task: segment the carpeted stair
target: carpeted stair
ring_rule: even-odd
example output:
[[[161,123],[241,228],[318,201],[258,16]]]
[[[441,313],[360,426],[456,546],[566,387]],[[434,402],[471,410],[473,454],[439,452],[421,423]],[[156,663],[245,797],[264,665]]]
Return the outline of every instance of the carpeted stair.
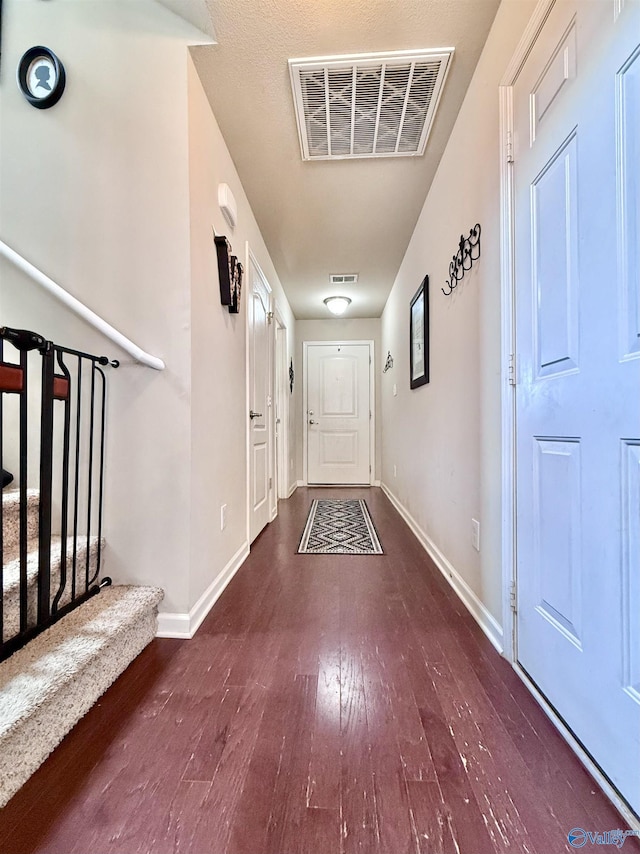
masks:
[[[156,635],[157,607],[164,594],[159,588],[123,586],[112,586],[104,589],[0,664],[0,807],[4,806],[77,722]],[[18,502],[15,492],[3,494],[5,569],[4,600],[6,629],[4,637],[9,637],[17,626],[18,614]],[[29,497],[29,613],[35,602],[37,562],[37,493],[30,492]],[[52,545],[52,591],[56,591],[61,567],[60,538]],[[84,574],[87,560],[87,538],[76,553],[76,572]],[[93,538],[88,545],[90,571],[95,566],[97,539]],[[67,556],[68,573],[72,571],[71,557]]]

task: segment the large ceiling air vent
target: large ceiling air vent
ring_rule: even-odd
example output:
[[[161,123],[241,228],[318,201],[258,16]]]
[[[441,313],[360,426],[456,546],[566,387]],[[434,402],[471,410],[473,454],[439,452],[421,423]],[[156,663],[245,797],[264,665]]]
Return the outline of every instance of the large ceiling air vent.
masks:
[[[347,56],[289,60],[294,99],[303,159],[310,160],[400,156],[415,156],[423,154],[454,49],[445,48]]]

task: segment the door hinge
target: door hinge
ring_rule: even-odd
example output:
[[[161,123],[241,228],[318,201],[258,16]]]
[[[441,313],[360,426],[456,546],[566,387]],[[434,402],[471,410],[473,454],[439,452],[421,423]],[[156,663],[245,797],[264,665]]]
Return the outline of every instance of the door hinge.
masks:
[[[272,487],[273,481],[272,477],[269,477],[269,489],[273,488]]]
[[[508,382],[510,386],[517,386],[516,360],[516,355],[512,353],[509,355],[508,372]]]
[[[507,131],[506,144],[506,159],[507,163],[514,163],[513,135],[512,131]]]
[[[372,415],[372,413],[370,409],[369,413],[369,417],[371,421]]]
[[[268,324],[271,324],[273,320],[274,316],[274,312],[272,311],[268,311],[266,315]]]
[[[512,581],[510,584],[509,594],[510,592],[510,605],[511,609],[515,614],[517,611],[517,599],[516,582]]]

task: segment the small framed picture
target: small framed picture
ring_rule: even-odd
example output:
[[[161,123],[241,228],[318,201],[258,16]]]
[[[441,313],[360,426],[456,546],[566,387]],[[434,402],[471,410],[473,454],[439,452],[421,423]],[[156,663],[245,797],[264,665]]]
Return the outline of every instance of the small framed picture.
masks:
[[[60,99],[64,91],[66,80],[64,67],[56,55],[48,48],[41,46],[29,48],[19,62],[17,77],[19,87],[27,100],[31,105],[39,109],[46,109],[55,105]]]
[[[428,290],[428,276],[426,276],[410,303],[410,388],[414,389],[429,382],[429,313]]]

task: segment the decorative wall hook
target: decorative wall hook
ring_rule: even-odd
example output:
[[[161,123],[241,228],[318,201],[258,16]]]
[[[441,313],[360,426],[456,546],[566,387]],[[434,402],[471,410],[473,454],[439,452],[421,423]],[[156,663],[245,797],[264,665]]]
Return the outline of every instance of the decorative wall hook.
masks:
[[[449,267],[449,280],[445,283],[449,290],[441,289],[444,295],[447,296],[451,294],[466,272],[471,269],[473,262],[480,258],[481,250],[480,240],[481,228],[479,222],[471,229],[467,239],[461,234],[457,252],[453,257]]]
[[[383,369],[383,373],[385,373],[390,369],[393,367],[393,363],[394,361],[392,356],[391,355],[390,351],[388,351],[388,353],[385,364]]]

